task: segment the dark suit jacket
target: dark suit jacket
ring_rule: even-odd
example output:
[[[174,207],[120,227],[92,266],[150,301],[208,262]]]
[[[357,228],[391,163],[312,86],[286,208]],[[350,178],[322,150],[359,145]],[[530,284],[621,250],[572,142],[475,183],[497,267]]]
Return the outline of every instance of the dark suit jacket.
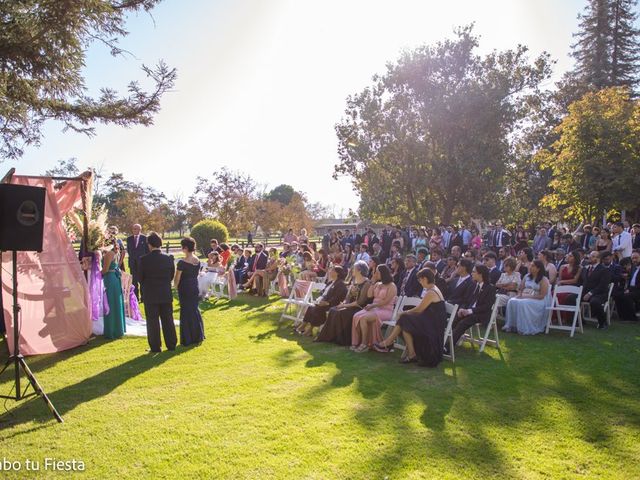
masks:
[[[175,265],[173,257],[162,253],[160,250],[154,250],[140,258],[139,263],[139,277],[145,305],[146,304],[173,303],[172,288],[172,282],[175,272]]]
[[[249,270],[254,272],[254,263],[255,265],[255,270],[265,270],[268,260],[267,254],[263,251],[259,254],[255,254],[251,257],[249,265]]]
[[[147,237],[141,234],[139,237],[138,246],[135,246],[135,240],[133,235],[128,237],[127,238],[127,251],[129,267],[137,266],[139,259],[150,252],[150,249],[147,242]]]
[[[439,260],[439,261],[435,263],[438,274],[442,274],[442,273],[446,266],[446,261],[442,259]],[[445,293],[443,290],[443,294]]]
[[[327,302],[328,302],[330,307],[336,306],[342,302],[346,298],[347,292],[347,287],[343,280],[338,280],[331,284],[325,291],[322,299]]]
[[[236,260],[236,261],[233,268],[236,270],[241,270],[247,267],[248,263],[248,259],[243,255]]]
[[[496,297],[496,287],[490,284],[483,284],[482,288],[475,294],[472,293],[472,299],[468,308],[472,309],[472,314],[477,316],[480,322],[485,323],[489,320]],[[471,306],[475,304],[475,306]]]
[[[450,303],[459,305],[465,308],[470,304],[471,298],[476,285],[469,275],[460,285],[456,287],[457,280],[453,283],[449,285],[449,291],[446,300]]]
[[[500,277],[502,273],[498,267],[497,266],[492,270],[490,270],[489,276],[490,284],[495,286],[500,278]]]
[[[589,272],[589,268],[583,269],[583,295],[590,293],[594,296],[601,296],[606,298],[611,280],[611,271],[602,264],[598,264],[593,271]]]
[[[400,295],[403,295],[411,297],[418,297],[423,289],[417,279],[418,268],[416,266],[411,272],[405,271],[404,276],[406,278],[408,274],[408,277],[405,284],[404,292],[400,292]],[[404,281],[404,277],[401,283],[401,286]]]
[[[632,248],[635,249],[640,249],[640,233],[633,238]]]

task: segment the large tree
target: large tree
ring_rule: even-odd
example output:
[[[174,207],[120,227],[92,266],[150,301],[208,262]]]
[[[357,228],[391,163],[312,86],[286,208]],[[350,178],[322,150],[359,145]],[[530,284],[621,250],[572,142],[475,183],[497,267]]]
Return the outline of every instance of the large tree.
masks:
[[[161,62],[154,68],[142,66],[143,71],[156,85],[149,91],[145,91],[136,81],[129,83],[127,96],[120,96],[111,88],[102,88],[98,98],[88,97],[82,70],[85,65],[85,53],[88,46],[95,41],[102,43],[116,56],[123,53],[118,44],[118,39],[126,35],[125,23],[128,13],[151,10],[160,0],[13,0],[0,2],[0,159],[21,157],[25,145],[39,145],[42,136],[41,127],[45,121],[51,119],[62,122],[65,128],[88,134],[94,133],[94,124],[98,122],[126,125],[138,124],[149,125],[160,106],[160,97],[175,84],[176,72]]]
[[[580,29],[575,35],[578,41],[573,45],[572,54],[576,61],[575,76],[584,86],[595,90],[613,86],[635,87],[639,82],[638,73],[640,58],[640,32],[635,25],[637,17],[637,0],[589,0],[583,14],[579,15]]]
[[[557,128],[559,139],[548,149],[541,150],[537,155],[537,161],[554,173],[550,183],[552,190],[545,198],[543,203],[563,213],[565,218],[585,219],[592,220],[604,211],[634,207],[639,204],[637,194],[640,187],[640,102],[630,100],[628,89],[621,87],[614,87],[587,94],[569,107],[569,113]]]
[[[532,101],[539,93],[540,83],[550,75],[550,63],[545,53],[529,63],[525,46],[502,52],[493,52],[483,57],[474,53],[479,41],[472,33],[472,26],[456,31],[457,38],[405,52],[395,64],[390,64],[385,75],[374,77],[375,85],[348,99],[344,118],[336,127],[339,143],[339,162],[335,168],[335,175],[348,174],[361,197],[360,214],[372,219],[409,222],[440,221],[449,222],[456,217],[480,216],[489,217],[496,215],[500,203],[495,196],[504,193],[504,180],[508,165],[513,159],[513,135],[523,124]]]

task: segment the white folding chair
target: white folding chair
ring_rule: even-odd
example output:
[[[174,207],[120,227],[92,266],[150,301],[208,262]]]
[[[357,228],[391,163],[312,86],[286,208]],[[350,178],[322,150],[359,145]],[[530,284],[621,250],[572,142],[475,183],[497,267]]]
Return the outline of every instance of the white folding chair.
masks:
[[[296,280],[291,289],[289,297],[284,300],[285,305],[280,320],[281,323],[284,319],[289,319],[294,321],[294,326],[299,325],[302,321],[312,294],[312,288],[313,282],[302,280]]]
[[[397,298],[391,319],[387,322],[383,322],[383,326],[386,326],[385,337],[386,337],[396,324],[400,316],[405,311],[405,307],[414,307],[420,304],[422,299],[419,297],[413,297],[403,296]],[[401,337],[398,337],[394,343],[394,347],[402,350],[406,349],[404,343],[400,343]]]
[[[491,315],[483,336],[481,332],[480,324],[476,324],[469,329],[468,332],[463,335],[462,340],[479,345],[479,352],[483,352],[485,346],[488,344],[495,347],[500,351],[499,337],[498,335],[497,320],[499,305],[497,301],[493,304]],[[490,336],[493,331],[494,339],[490,339]],[[474,337],[474,328],[476,334]]]
[[[546,308],[549,312],[546,330],[544,332],[548,334],[550,329],[570,331],[570,337],[573,337],[577,326],[579,327],[581,333],[583,333],[582,317],[580,309],[580,303],[582,295],[582,287],[563,285],[558,285],[554,290],[551,306]],[[575,304],[568,305],[558,303],[557,294],[571,294],[576,295]],[[573,313],[573,318],[571,326],[563,325],[561,316],[561,312],[569,312]],[[554,312],[556,313],[556,318],[559,324],[555,325],[552,322]]]
[[[613,302],[611,302],[611,298],[614,284],[610,282],[608,292],[607,299],[603,306],[606,316],[607,324],[610,325],[611,323],[612,309]],[[597,324],[598,319],[592,316],[591,308],[589,302],[581,302],[581,312],[583,321],[596,322]]]
[[[211,292],[215,297],[220,298],[226,298],[230,299],[230,294],[229,296],[228,290],[225,294],[225,288],[228,282],[227,276],[224,274],[218,274],[211,284]]]
[[[446,311],[448,315],[447,325],[445,330],[444,341],[445,348],[449,342],[449,354],[444,354],[444,357],[448,358],[453,362],[455,362],[455,355],[452,331],[452,325],[457,313],[459,306],[455,304],[450,304],[449,302],[445,302]]]

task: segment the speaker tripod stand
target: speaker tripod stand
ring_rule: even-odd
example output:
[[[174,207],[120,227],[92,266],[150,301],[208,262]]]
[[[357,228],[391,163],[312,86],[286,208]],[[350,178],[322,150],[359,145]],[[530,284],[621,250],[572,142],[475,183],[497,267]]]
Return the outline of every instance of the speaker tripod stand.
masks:
[[[18,300],[17,267],[17,252],[12,250],[13,276],[13,286],[12,290],[13,302],[13,355],[10,355],[4,366],[0,372],[0,377],[7,371],[12,364],[14,367],[14,379],[15,395],[0,395],[0,398],[18,401],[36,396],[40,396],[44,401],[56,420],[63,423],[63,420],[29,368],[19,350],[19,333],[18,320],[21,310]],[[24,389],[21,389],[21,370],[27,378],[28,382]],[[27,394],[30,385],[34,391]]]

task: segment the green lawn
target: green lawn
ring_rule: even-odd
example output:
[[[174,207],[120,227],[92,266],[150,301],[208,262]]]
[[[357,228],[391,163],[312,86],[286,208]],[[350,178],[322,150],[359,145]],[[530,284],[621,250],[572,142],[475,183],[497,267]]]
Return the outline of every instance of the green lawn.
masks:
[[[397,364],[398,354],[355,354],[341,347],[316,343],[290,335],[288,328],[278,328],[279,305],[242,296],[230,303],[204,304],[207,338],[203,345],[155,355],[145,354],[146,338],[127,338],[115,341],[93,339],[87,346],[59,354],[28,359],[30,365],[66,421],[57,425],[39,398],[19,405],[4,403],[11,412],[0,417],[0,459],[44,461],[45,457],[86,462],[85,478],[237,478],[346,479],[487,478],[640,478],[640,325],[616,323],[605,333],[588,326],[586,333],[571,340],[565,333],[534,337],[504,336],[502,355],[490,348],[483,355],[468,346],[460,348],[455,366],[445,361],[437,370]],[[68,472],[0,473],[0,478],[67,478]],[[10,390],[6,374],[0,384],[3,394]]]

